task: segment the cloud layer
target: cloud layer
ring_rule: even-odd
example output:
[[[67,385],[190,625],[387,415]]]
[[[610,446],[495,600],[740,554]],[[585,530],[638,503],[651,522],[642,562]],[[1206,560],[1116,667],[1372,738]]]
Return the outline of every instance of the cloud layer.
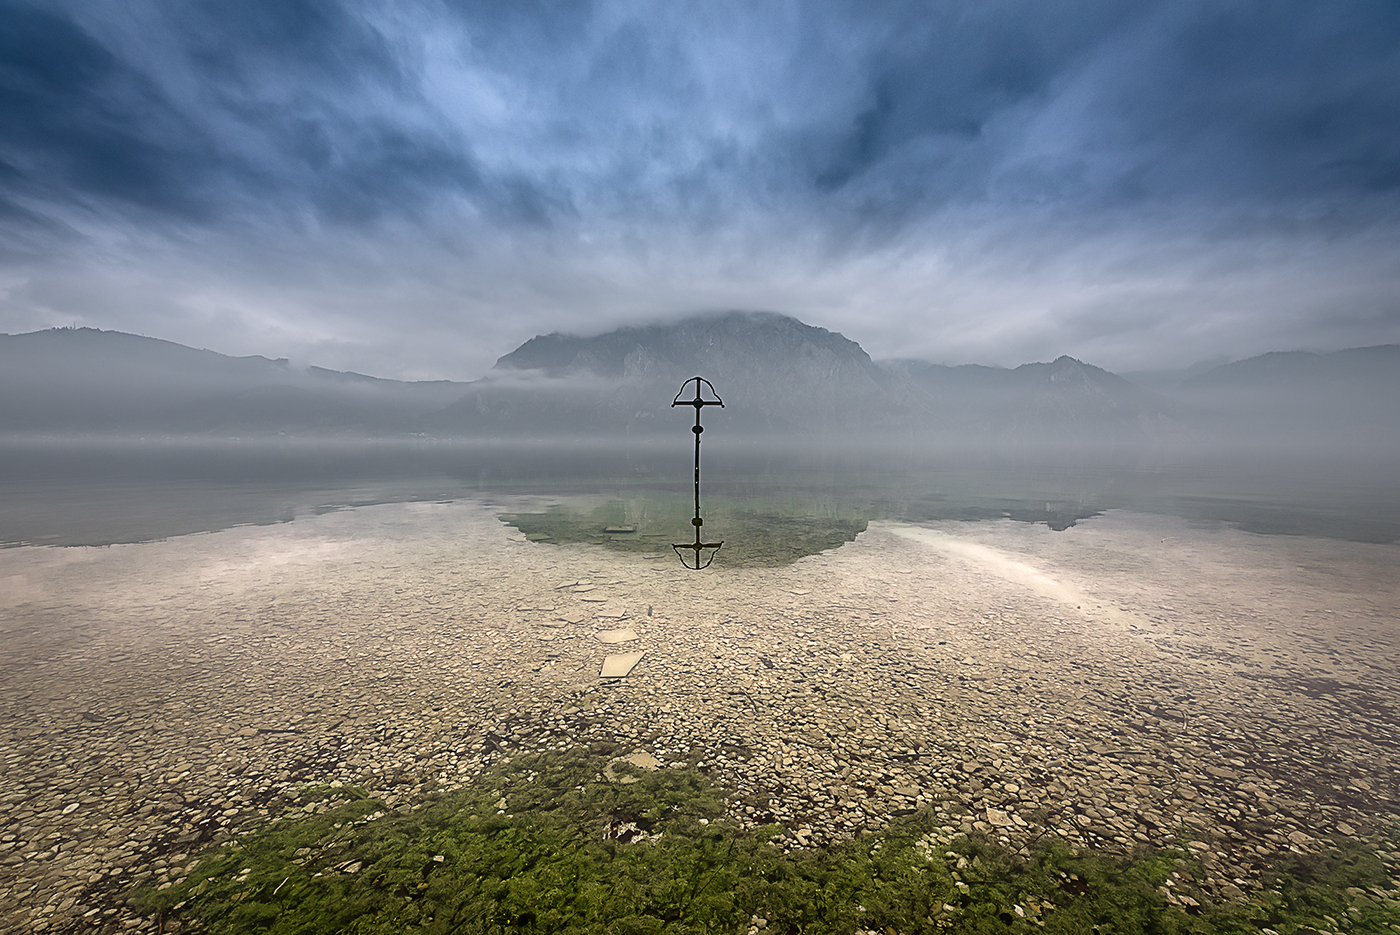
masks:
[[[130,330],[236,353],[287,355],[387,375],[471,377],[535,332],[588,331],[685,312],[734,307],[776,309],[846,333],[876,354],[1009,364],[1067,353],[1123,369],[1290,347],[1326,348],[1400,340],[1400,9],[1390,2],[922,3],[320,2],[316,0],[0,4],[0,329],[17,331],[72,322]]]

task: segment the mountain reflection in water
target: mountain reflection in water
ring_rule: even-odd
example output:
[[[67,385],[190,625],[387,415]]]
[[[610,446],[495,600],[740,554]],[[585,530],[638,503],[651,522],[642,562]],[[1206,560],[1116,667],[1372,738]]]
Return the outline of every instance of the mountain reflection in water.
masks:
[[[0,446],[0,544],[91,545],[146,541],[240,525],[287,522],[314,512],[385,502],[486,498],[506,521],[539,542],[596,542],[611,549],[669,554],[669,542],[689,534],[689,463],[683,446],[530,443],[331,441],[209,439],[177,443],[63,440]],[[1383,465],[1317,466],[1260,459],[1168,464],[1090,451],[996,458],[984,452],[940,457],[874,450],[813,456],[789,449],[715,444],[709,454],[706,528],[727,541],[721,567],[782,564],[850,542],[874,519],[910,522],[1009,520],[1064,530],[1105,510],[1119,509],[1179,516],[1196,522],[1233,524],[1247,531],[1384,543],[1400,540],[1400,495]]]

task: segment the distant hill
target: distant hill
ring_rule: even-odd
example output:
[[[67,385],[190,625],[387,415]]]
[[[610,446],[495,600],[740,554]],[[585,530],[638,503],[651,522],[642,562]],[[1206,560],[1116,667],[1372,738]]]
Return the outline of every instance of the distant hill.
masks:
[[[312,367],[304,370],[262,357],[233,357],[157,339],[80,327],[0,336],[0,431],[58,433],[252,434],[303,433],[376,433],[405,431],[414,421],[460,397],[466,384],[446,382],[407,383]]]
[[[885,361],[885,367],[904,376],[928,395],[936,427],[952,434],[974,437],[993,436],[1041,440],[1126,440],[1155,438],[1180,432],[1180,408],[1162,397],[1109,372],[1064,355],[1051,363],[1032,363],[1009,369],[973,365],[947,366],[912,360]]]
[[[676,323],[623,329],[592,337],[553,334],[535,337],[498,361],[489,376],[472,384],[464,396],[435,419],[440,430],[472,434],[672,432],[686,420],[669,406],[685,379],[700,374],[712,382],[726,403],[725,411],[707,413],[707,420],[730,431],[794,431],[907,430],[927,417],[927,399],[906,379],[875,365],[860,346],[841,335],[778,314],[737,312],[694,317]]]
[[[1400,381],[1400,345],[1379,345],[1320,354],[1300,351],[1270,353],[1217,366],[1191,378],[1186,385],[1201,388],[1223,387],[1314,388],[1318,389],[1339,388],[1347,390],[1366,385],[1392,385]]]
[[[1230,362],[1231,358],[1226,355],[1210,360],[1199,361],[1185,368],[1147,371],[1126,371],[1118,374],[1130,382],[1158,393],[1169,393],[1191,379],[1210,370]]]
[[[393,381],[256,357],[232,357],[151,338],[94,329],[61,329],[0,337],[0,433],[190,435],[391,435],[426,433],[444,436],[526,438],[639,436],[680,432],[690,416],[668,405],[686,379],[699,374],[713,381],[727,408],[706,411],[706,424],[731,435],[824,434],[853,441],[878,435],[917,443],[968,442],[1142,443],[1178,439],[1247,441],[1271,438],[1293,446],[1400,443],[1400,346],[1361,348],[1327,354],[1281,353],[1154,377],[1159,393],[1070,357],[1016,367],[944,366],[910,359],[875,363],[858,344],[839,334],[775,313],[732,312],[587,336],[552,334],[535,337],[501,358],[486,378],[468,383]]]
[[[699,373],[712,381],[726,401],[726,411],[709,417],[730,432],[890,433],[917,439],[939,436],[1041,440],[1140,439],[1174,429],[1169,402],[1108,372],[1065,356],[1050,364],[1030,364],[1011,370],[975,366],[945,367],[918,361],[873,362],[858,344],[841,335],[774,313],[735,312],[585,337],[557,334],[538,336],[500,359],[491,373],[436,419],[440,430],[472,434],[583,433],[674,431],[678,421],[668,404],[685,379]]]
[[[1217,366],[1188,377],[1163,392],[1195,412],[1194,421],[1204,429],[1246,437],[1291,437],[1300,442],[1400,445],[1400,345],[1381,345],[1320,354],[1308,352],[1274,352]]]

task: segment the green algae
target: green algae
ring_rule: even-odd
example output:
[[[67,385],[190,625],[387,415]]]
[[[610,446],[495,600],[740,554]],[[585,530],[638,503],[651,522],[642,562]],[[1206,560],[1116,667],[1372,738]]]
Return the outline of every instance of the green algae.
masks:
[[[734,501],[719,497],[705,501],[705,541],[721,540],[725,543],[713,562],[718,567],[775,567],[790,564],[800,558],[840,547],[865,531],[872,516],[849,508],[836,513],[804,512],[780,501]],[[614,501],[584,510],[559,505],[542,512],[501,514],[499,519],[523,532],[528,540],[553,544],[593,544],[617,551],[672,557],[672,545],[689,541],[693,536],[693,501],[686,497],[653,495]]]
[[[405,815],[350,787],[305,789],[298,804],[273,821],[205,854],[181,884],[132,894],[133,904],[162,921],[175,917],[211,933],[613,933],[710,932],[842,935],[864,930],[888,933],[969,932],[1125,933],[1392,932],[1400,922],[1400,904],[1376,894],[1392,886],[1377,851],[1353,843],[1318,855],[1291,857],[1257,896],[1212,906],[1195,886],[1202,870],[1186,849],[1143,852],[1130,858],[1076,850],[1055,838],[1017,855],[981,837],[944,838],[932,816],[924,811],[829,849],[789,849],[776,825],[748,832],[725,818],[727,793],[693,767],[664,768],[651,773],[613,762],[632,783],[602,781],[607,758],[580,752],[517,756],[463,789],[437,795]],[[1200,902],[1188,911],[1167,902],[1171,893]]]

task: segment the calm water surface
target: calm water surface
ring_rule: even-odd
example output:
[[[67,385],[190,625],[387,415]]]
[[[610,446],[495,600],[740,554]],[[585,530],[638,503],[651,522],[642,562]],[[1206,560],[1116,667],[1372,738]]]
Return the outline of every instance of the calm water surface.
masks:
[[[211,440],[176,444],[87,441],[0,445],[0,542],[5,545],[90,546],[146,541],[238,526],[290,522],[301,516],[377,503],[482,498],[497,504],[503,520],[541,543],[591,542],[622,550],[669,553],[671,544],[690,540],[693,508],[690,451],[681,446],[424,443],[337,440],[314,442]],[[969,455],[915,458],[878,452],[810,453],[717,445],[706,451],[701,489],[706,538],[725,541],[718,565],[777,565],[851,541],[872,520],[975,522],[1008,518],[1062,530],[1108,509],[1176,515],[1199,523],[1229,523],[1251,532],[1386,543],[1400,541],[1400,483],[1386,461],[1215,458],[1173,463],[1109,457]]]

